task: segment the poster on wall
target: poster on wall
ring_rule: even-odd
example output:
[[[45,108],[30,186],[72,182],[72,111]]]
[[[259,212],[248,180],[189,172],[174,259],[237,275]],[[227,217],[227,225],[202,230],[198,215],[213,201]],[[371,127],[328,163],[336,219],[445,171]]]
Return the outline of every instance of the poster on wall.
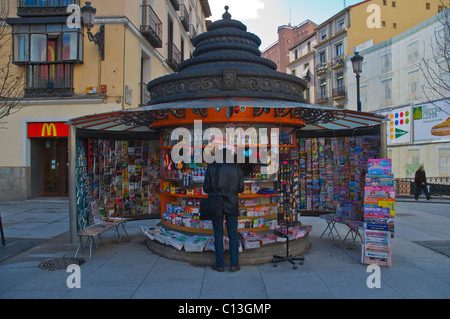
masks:
[[[412,143],[412,115],[411,106],[407,106],[384,112],[379,113],[385,116],[389,119],[387,123],[387,145],[408,144]]]
[[[419,104],[413,107],[414,129],[414,142],[432,142],[450,141],[450,99],[446,99],[430,103]]]

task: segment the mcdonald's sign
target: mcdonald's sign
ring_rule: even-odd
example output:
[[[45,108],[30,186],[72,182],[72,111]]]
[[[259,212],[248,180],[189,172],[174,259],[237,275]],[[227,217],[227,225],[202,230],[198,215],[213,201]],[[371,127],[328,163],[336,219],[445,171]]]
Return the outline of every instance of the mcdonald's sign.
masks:
[[[28,123],[28,137],[33,138],[41,138],[62,137],[69,137],[69,126],[61,122],[40,122],[38,123]]]

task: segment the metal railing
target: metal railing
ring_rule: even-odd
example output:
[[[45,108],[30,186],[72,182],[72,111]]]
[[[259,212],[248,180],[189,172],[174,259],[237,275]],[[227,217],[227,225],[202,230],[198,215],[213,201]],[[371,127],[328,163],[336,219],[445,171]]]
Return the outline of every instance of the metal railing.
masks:
[[[150,5],[142,5],[141,8],[142,19],[142,23],[140,28],[141,32],[152,45],[157,48],[162,48],[162,22],[156,14],[153,9]]]
[[[66,7],[70,5],[71,4],[80,4],[80,0],[18,0],[18,7]]]
[[[64,15],[68,15],[71,13],[67,11],[67,7],[72,4],[80,5],[80,0],[18,0],[17,5],[17,16],[45,16]]]
[[[342,97],[345,96],[345,86],[340,86],[336,88],[333,88],[332,93],[332,97],[334,98],[338,97]]]
[[[178,64],[181,63],[181,53],[174,43],[167,43],[168,52],[167,61],[168,65],[175,71]]]
[[[180,19],[183,26],[185,30],[185,31],[189,32],[189,14],[187,9],[185,5],[184,4],[180,4]]]
[[[429,191],[432,196],[450,196],[450,177],[427,177],[427,184],[429,187]],[[415,187],[414,178],[395,178],[394,183],[397,195],[414,195],[416,186]]]

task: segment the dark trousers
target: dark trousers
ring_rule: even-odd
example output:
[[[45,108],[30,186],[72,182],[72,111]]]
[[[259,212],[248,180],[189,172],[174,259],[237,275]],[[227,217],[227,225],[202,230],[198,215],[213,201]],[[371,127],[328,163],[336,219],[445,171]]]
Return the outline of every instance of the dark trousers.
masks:
[[[430,194],[429,194],[427,186],[421,185],[417,185],[416,183],[415,188],[415,199],[417,200],[419,197],[422,191],[422,189],[424,193],[428,201],[429,198],[430,200]]]
[[[227,214],[223,214],[225,215],[227,231],[229,240],[230,258],[230,267],[235,267],[239,265],[238,248],[239,250],[237,230],[238,224],[238,218],[239,217]],[[224,237],[223,219],[213,220],[214,240],[216,260],[216,266],[220,268],[224,268],[225,263],[224,258],[223,235]]]

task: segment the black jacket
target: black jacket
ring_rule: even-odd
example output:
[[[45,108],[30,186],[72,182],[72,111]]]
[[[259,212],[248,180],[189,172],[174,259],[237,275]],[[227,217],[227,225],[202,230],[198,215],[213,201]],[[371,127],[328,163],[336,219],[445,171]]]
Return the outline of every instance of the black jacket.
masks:
[[[242,170],[238,167],[234,165],[226,163],[216,164],[218,163],[214,163],[207,168],[207,169],[203,186],[203,190],[210,195],[222,195],[223,199],[223,212],[230,215],[239,216],[239,211],[238,194],[244,192],[244,178]]]
[[[425,171],[419,169],[419,170],[416,171],[415,176],[415,184],[418,186],[422,186],[422,182],[423,183],[426,185],[427,185],[426,180],[426,176]]]

